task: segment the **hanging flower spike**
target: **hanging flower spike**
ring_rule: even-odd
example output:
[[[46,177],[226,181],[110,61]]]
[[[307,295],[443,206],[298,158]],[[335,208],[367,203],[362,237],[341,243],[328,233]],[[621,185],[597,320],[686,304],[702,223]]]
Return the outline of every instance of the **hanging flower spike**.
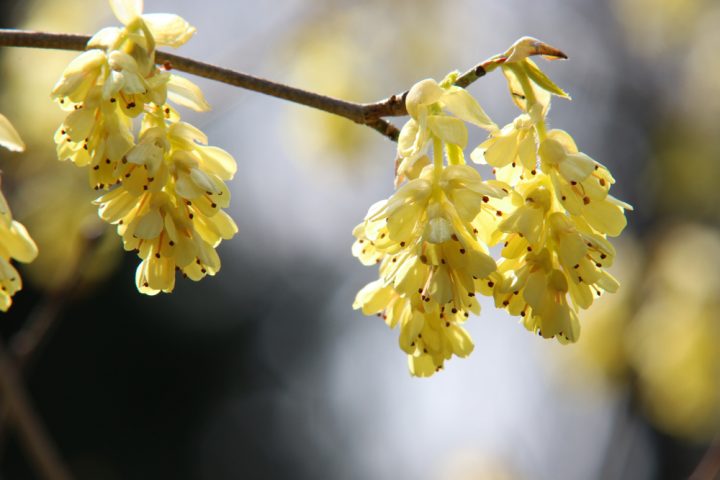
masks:
[[[234,175],[236,166],[232,157],[221,149],[197,144],[208,142],[203,133],[191,125],[180,121],[173,111],[168,122],[165,112],[158,109],[154,115],[146,114],[139,142],[126,156],[127,161],[121,185],[97,200],[102,218],[116,225],[127,250],[136,250],[143,260],[137,270],[136,282],[140,292],[153,295],[161,291],[170,292],[174,287],[175,269],[180,270],[185,276],[197,281],[207,275],[214,275],[220,269],[220,260],[214,248],[223,240],[232,238],[237,231],[236,223],[221,209],[229,207],[230,194],[224,182]]]
[[[90,183],[95,189],[111,190],[96,200],[101,218],[116,225],[126,250],[135,250],[142,260],[137,270],[136,283],[139,291],[150,295],[174,290],[176,270],[195,281],[220,270],[220,260],[215,250],[221,240],[232,238],[237,231],[235,223],[222,209],[229,207],[230,193],[224,181],[230,180],[236,171],[235,160],[224,150],[207,145],[207,138],[203,132],[180,120],[180,115],[165,102],[169,100],[196,111],[206,111],[210,109],[200,89],[192,82],[155,66],[155,45],[181,46],[195,33],[195,29],[179,16],[168,14],[142,14],[142,2],[134,0],[110,0],[112,10],[125,27],[104,28],[87,43],[90,50],[71,63],[54,89],[52,94],[70,113],[56,133],[58,155],[61,160],[70,159],[78,166],[90,166]],[[140,128],[136,138],[132,119],[141,117]]]
[[[587,222],[595,231],[612,236],[618,236],[627,224],[623,210],[632,210],[631,206],[612,197],[608,192],[614,180],[608,169],[579,151],[570,135],[558,129],[548,132],[547,139],[542,142],[539,151],[542,169],[549,174],[555,188],[555,194],[565,210],[575,217],[578,222]]]
[[[21,223],[13,220],[11,212],[4,196],[0,190],[0,311],[7,311],[12,303],[12,296],[23,287],[20,275],[11,263],[11,259],[26,263],[32,262],[37,257],[38,251],[37,246]],[[0,114],[0,145],[12,151],[19,152],[24,151],[25,147],[24,143],[11,123],[4,115]]]
[[[500,182],[484,182],[476,170],[466,165],[463,152],[468,136],[465,120],[488,130],[497,128],[468,92],[452,85],[457,75],[452,73],[440,84],[430,79],[421,81],[410,89],[406,99],[406,106],[411,118],[402,129],[398,149],[399,157],[396,184],[408,179],[391,197],[372,205],[363,223],[352,232],[357,238],[352,251],[364,265],[379,264],[380,279],[368,285],[358,293],[353,308],[361,308],[365,314],[379,314],[392,327],[400,325],[400,347],[408,356],[409,371],[416,376],[429,376],[443,368],[444,362],[453,356],[466,357],[473,349],[472,341],[461,325],[473,313],[479,313],[481,307],[475,297],[477,279],[489,277],[497,268],[483,241],[494,234],[497,221],[489,224],[484,220],[474,223],[478,217],[497,217],[497,208],[489,202],[506,197],[510,187]],[[479,233],[478,226],[491,225],[490,232]],[[426,154],[431,143],[433,158],[432,163]]]
[[[615,292],[620,285],[604,268],[611,265],[615,252],[605,236],[618,236],[627,223],[623,212],[630,207],[607,194],[614,179],[606,168],[578,150],[570,135],[560,130],[546,131],[545,120],[550,108],[551,95],[569,98],[567,94],[550,80],[527,56],[544,52],[556,58],[565,58],[564,54],[534,39],[524,38],[515,43],[505,54],[505,60],[502,64],[513,100],[523,112],[513,123],[491,133],[491,137],[474,150],[472,157],[475,162],[491,164],[497,177],[514,186],[516,191],[511,195],[513,210],[497,227],[504,235],[504,246],[498,272],[483,288],[494,297],[496,305],[514,315],[521,315],[524,326],[546,338],[556,338],[563,343],[577,340],[580,329],[577,310],[590,308],[595,296],[600,296],[604,291]]]

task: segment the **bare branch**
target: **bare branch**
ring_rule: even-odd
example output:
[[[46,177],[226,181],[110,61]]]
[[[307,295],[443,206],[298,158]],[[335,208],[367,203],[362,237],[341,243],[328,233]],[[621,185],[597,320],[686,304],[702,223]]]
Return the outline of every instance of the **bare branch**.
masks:
[[[373,103],[360,104],[323,95],[222,67],[164,52],[156,51],[156,62],[181,71],[307,106],[346,118],[357,123],[370,127],[396,142],[400,131],[383,117],[407,116],[405,101],[408,91],[393,95],[384,100]],[[0,29],[0,46],[32,47],[39,48],[69,50],[84,50],[91,36],[74,34],[64,34],[6,29]],[[494,68],[505,62],[506,58],[501,55],[497,55],[473,67],[457,78],[455,85],[465,88]],[[531,55],[547,55],[549,50],[538,48]],[[561,58],[566,58],[561,51],[553,49]]]
[[[33,460],[32,465],[37,468],[39,477],[48,480],[68,480],[72,478],[59,456],[55,447],[31,405],[29,397],[21,381],[14,361],[5,348],[4,344],[0,340],[0,391],[12,414],[13,423],[19,434],[25,449]]]

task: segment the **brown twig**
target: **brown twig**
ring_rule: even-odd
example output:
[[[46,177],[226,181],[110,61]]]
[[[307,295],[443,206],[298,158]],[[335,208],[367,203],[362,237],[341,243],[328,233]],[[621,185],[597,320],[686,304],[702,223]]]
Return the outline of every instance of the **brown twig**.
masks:
[[[68,480],[72,478],[61,460],[53,443],[46,433],[42,422],[33,409],[31,401],[18,374],[17,367],[13,359],[6,349],[4,343],[0,340],[0,391],[11,412],[14,421],[14,425],[18,432],[22,443],[32,460],[32,465],[37,468],[37,473],[41,478],[49,480]]]
[[[11,371],[15,378],[15,383],[6,387],[13,389],[22,388],[21,376],[57,324],[63,309],[75,298],[83,283],[82,273],[91,261],[101,235],[94,232],[83,236],[82,252],[72,268],[72,274],[62,287],[56,289],[48,294],[44,301],[32,310],[21,330],[12,337],[4,354],[6,358],[5,371]],[[0,385],[4,401],[0,406],[0,427],[5,427],[0,429],[0,449],[3,444],[5,434],[13,427],[21,432],[28,427],[22,425],[23,417],[18,415],[17,402],[30,402],[26,393],[16,398],[17,403],[10,402],[5,386]],[[57,454],[53,450],[31,455],[36,462],[41,458],[59,458]],[[32,443],[36,449],[41,450],[54,447],[49,441]],[[37,421],[32,430],[42,437],[49,438]],[[34,416],[34,411],[30,403],[25,403],[23,409]],[[57,478],[70,478],[66,477],[50,476],[43,477],[49,480]],[[26,448],[31,446],[25,441]],[[0,375],[6,375],[1,369]]]
[[[156,51],[156,59],[158,63],[166,63],[174,69],[303,105],[337,115],[374,129],[394,141],[398,141],[399,129],[383,117],[407,116],[405,102],[407,91],[377,102],[360,104],[319,94],[233,70],[161,51]],[[75,34],[64,34],[6,29],[0,29],[0,46],[28,47],[67,50],[84,50],[91,36]],[[496,56],[477,65],[460,76],[456,80],[455,85],[465,88],[487,73],[489,67],[493,68],[505,62],[505,57]],[[539,49],[536,54],[543,54]]]
[[[716,480],[720,478],[720,437],[719,435],[710,446],[689,478],[689,480]]]

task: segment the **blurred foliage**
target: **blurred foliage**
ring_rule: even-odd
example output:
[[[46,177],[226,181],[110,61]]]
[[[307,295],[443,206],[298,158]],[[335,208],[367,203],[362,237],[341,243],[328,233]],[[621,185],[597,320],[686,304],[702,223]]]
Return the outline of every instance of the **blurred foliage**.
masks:
[[[578,354],[583,364],[615,386],[633,389],[640,399],[644,413],[653,425],[671,435],[697,441],[707,441],[720,432],[720,320],[717,314],[720,304],[720,233],[715,229],[694,224],[669,227],[662,233],[655,235],[656,240],[643,262],[640,245],[632,243],[620,249],[621,269],[618,276],[623,280],[624,293],[607,298],[600,308],[587,314],[585,322],[586,328],[578,345]]]
[[[696,440],[709,440],[720,431],[720,322],[720,318],[717,313],[720,309],[720,234],[715,230],[693,225],[686,225],[669,230],[662,238],[652,254],[645,277],[646,282],[639,309],[630,325],[628,357],[638,377],[638,387],[641,399],[651,420],[660,428],[672,434]]]
[[[286,39],[290,74],[287,80],[289,84],[346,100],[362,103],[374,102],[400,92],[418,79],[418,75],[427,75],[435,69],[443,53],[442,35],[436,38],[428,33],[437,30],[442,11],[438,3],[428,0],[395,2],[390,6],[385,2],[375,0],[358,5],[349,1],[346,9],[337,8],[337,2],[315,0],[305,22],[298,22],[295,31],[288,32]],[[346,119],[303,107],[286,108],[285,129],[292,135],[292,158],[299,160],[311,168],[331,169],[352,176],[357,163],[366,161],[368,149],[372,141],[380,141],[376,133],[367,128],[361,128]],[[393,30],[375,29],[376,19],[393,14]]]
[[[650,57],[657,57],[668,54],[672,49],[682,49],[686,47],[688,38],[692,35],[696,24],[714,5],[714,0],[664,0],[660,2],[653,0],[613,0],[612,4],[616,12],[616,17],[623,28],[628,39],[626,45],[640,54]]]

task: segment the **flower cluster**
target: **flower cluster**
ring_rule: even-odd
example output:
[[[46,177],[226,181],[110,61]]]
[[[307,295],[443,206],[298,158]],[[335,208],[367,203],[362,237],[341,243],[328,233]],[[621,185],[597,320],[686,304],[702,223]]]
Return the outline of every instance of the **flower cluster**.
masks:
[[[237,231],[234,221],[221,209],[228,207],[230,196],[225,181],[231,179],[236,170],[235,161],[228,153],[216,147],[207,146],[207,138],[200,130],[182,121],[177,111],[168,104],[168,100],[196,111],[207,111],[209,107],[199,88],[187,79],[170,73],[170,66],[158,67],[155,62],[155,44],[176,47],[185,43],[196,30],[180,17],[169,14],[142,14],[142,2],[137,0],[110,0],[111,7],[124,28],[104,28],[88,41],[88,50],[72,61],[52,91],[52,96],[68,114],[55,135],[59,160],[70,160],[80,167],[89,167],[90,184],[97,190],[110,190],[96,201],[103,219],[116,225],[127,250],[136,250],[142,261],[138,267],[136,277],[138,289],[147,294],[172,291],[176,269],[196,281],[220,269],[220,261],[215,249],[222,239],[230,239]],[[140,124],[139,133],[135,134],[134,122]]]
[[[357,239],[352,251],[365,265],[380,263],[380,280],[371,283],[359,292],[354,305],[365,313],[382,315],[391,327],[400,326],[400,346],[408,355],[410,371],[416,376],[428,376],[439,370],[452,355],[467,356],[473,349],[472,341],[462,325],[471,313],[479,313],[480,307],[475,297],[477,283],[496,270],[496,265],[479,237],[475,220],[480,217],[496,218],[497,213],[489,200],[505,197],[509,191],[500,182],[485,182],[476,170],[465,164],[463,150],[467,142],[467,131],[463,119],[490,129],[494,126],[477,102],[464,90],[451,86],[453,76],[439,84],[432,80],[423,80],[410,90],[406,102],[411,118],[403,128],[398,148],[398,176],[409,179],[390,198],[373,205],[363,223],[353,231]],[[433,162],[425,155],[432,144]]]
[[[567,98],[567,94],[554,84],[528,57],[536,45],[537,40],[526,38],[517,42],[506,55],[507,59],[502,68],[507,78],[512,97],[522,112],[512,123],[491,133],[491,137],[474,150],[471,156],[478,163],[487,163],[494,167],[497,176],[511,185],[513,210],[498,228],[502,234],[497,240],[504,242],[498,272],[502,275],[485,291],[494,297],[496,306],[507,309],[511,315],[521,315],[524,326],[545,338],[557,338],[560,342],[576,341],[579,334],[578,309],[587,309],[604,291],[615,292],[619,284],[606,270],[614,261],[615,251],[606,236],[618,236],[626,225],[624,211],[632,208],[608,194],[614,180],[607,168],[580,151],[569,134],[561,130],[547,131],[545,126],[551,95]]]
[[[12,296],[23,287],[20,275],[11,263],[11,259],[26,263],[33,261],[38,253],[36,245],[23,225],[12,218],[11,212],[3,194],[0,191],[0,311],[7,311],[12,303]],[[25,146],[17,132],[7,118],[0,114],[0,145],[12,151],[23,151]]]
[[[462,325],[470,313],[479,314],[478,293],[493,297],[496,305],[521,318],[524,326],[546,338],[555,337],[562,342],[575,341],[579,336],[578,308],[587,309],[603,291],[616,291],[619,283],[604,269],[611,265],[616,253],[606,237],[619,235],[626,224],[624,211],[631,207],[607,194],[614,180],[606,168],[580,152],[567,132],[546,129],[545,122],[552,95],[570,98],[529,59],[530,54],[554,52],[551,47],[526,37],[493,62],[502,65],[514,101],[523,113],[504,128],[498,128],[466,90],[453,85],[458,74],[451,74],[441,83],[424,79],[407,92],[406,105],[410,118],[399,135],[395,193],[389,199],[376,203],[354,232],[353,254],[365,265],[379,264],[380,278],[360,290],[353,307],[381,316],[390,327],[400,326],[400,346],[408,355],[410,371],[415,376],[430,376],[454,354],[463,358],[472,351],[472,342]],[[490,164],[497,179],[484,181],[476,170],[465,164],[464,150],[468,140],[466,122],[491,131],[488,139],[471,152],[474,162]],[[488,254],[488,245],[504,244],[498,265]]]

